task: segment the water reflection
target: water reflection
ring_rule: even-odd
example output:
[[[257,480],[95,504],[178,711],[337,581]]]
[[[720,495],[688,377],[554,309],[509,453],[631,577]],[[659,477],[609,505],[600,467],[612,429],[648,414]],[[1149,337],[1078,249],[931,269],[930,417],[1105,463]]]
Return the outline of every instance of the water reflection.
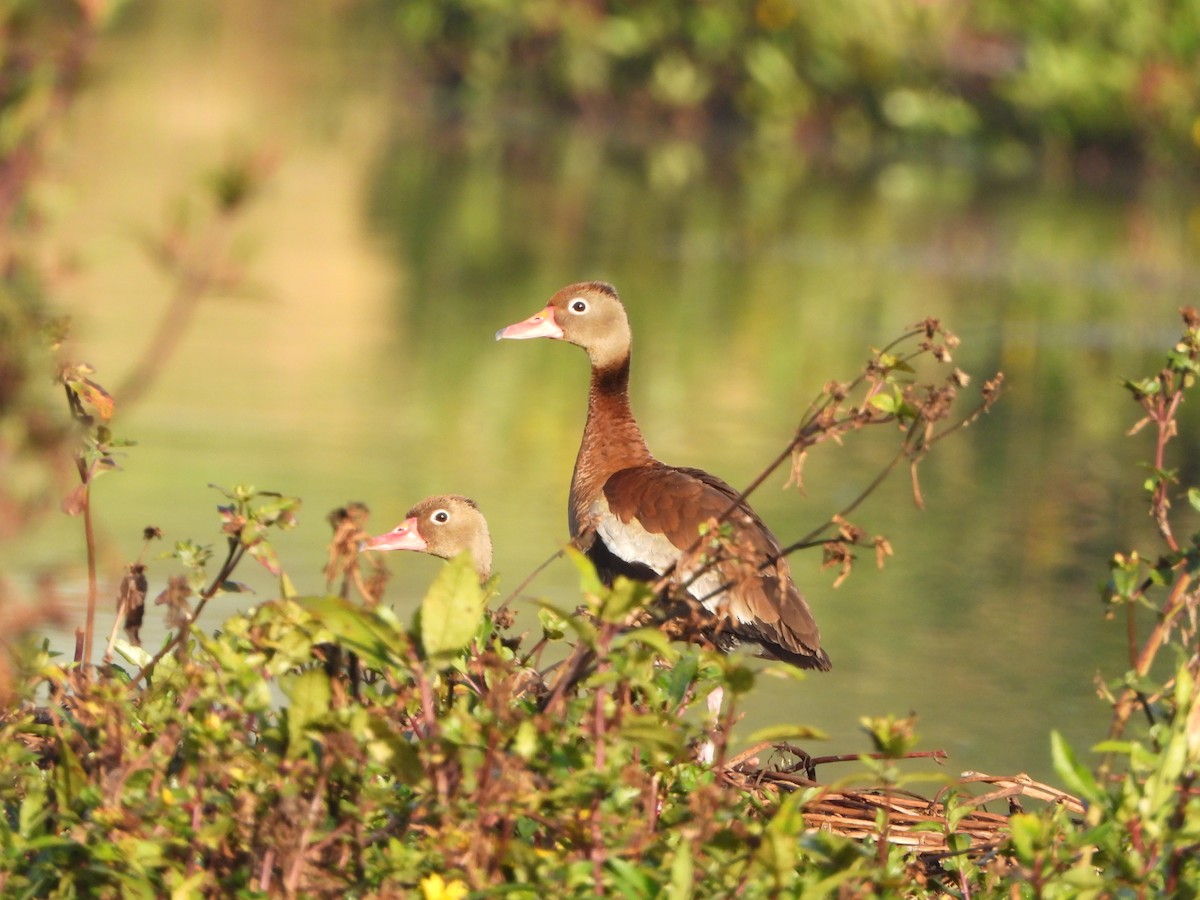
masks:
[[[981,185],[964,169],[916,166],[850,181],[754,149],[689,147],[680,163],[645,145],[566,123],[509,121],[468,124],[425,119],[353,80],[324,95],[385,128],[328,127],[302,90],[287,95],[298,117],[286,124],[289,160],[253,227],[264,253],[255,274],[270,285],[268,303],[208,309],[158,390],[119,424],[138,443],[123,472],[99,483],[97,500],[111,585],[150,522],[177,538],[217,539],[210,482],[247,482],[305,497],[304,525],[279,545],[300,590],[320,590],[325,511],[356,498],[374,508],[373,526],[390,527],[416,498],[444,490],[471,494],[490,517],[503,584],[511,587],[566,539],[565,498],[584,413],[586,362],[573,347],[494,345],[494,329],[535,311],[559,285],[592,277],[615,281],[629,309],[635,336],[633,400],[653,452],[668,462],[701,466],[738,485],[748,482],[787,439],[808,402],[828,379],[850,377],[872,348],[926,315],[943,317],[965,340],[957,363],[980,379],[1004,369],[1010,390],[995,412],[939,448],[922,471],[927,512],[914,509],[905,476],[892,479],[855,520],[890,537],[898,555],[881,573],[865,562],[840,590],[811,552],[792,563],[820,621],[835,670],[801,684],[766,682],[747,705],[751,725],[794,720],[829,730],[834,753],[866,749],[856,730],[858,715],[917,710],[925,746],[949,749],[952,767],[1049,775],[1047,731],[1056,726],[1082,746],[1100,737],[1106,718],[1090,680],[1122,669],[1120,629],[1103,621],[1095,590],[1111,551],[1149,537],[1133,463],[1149,452],[1121,434],[1136,417],[1117,380],[1153,368],[1175,332],[1175,307],[1196,300],[1195,236],[1185,226],[1195,198],[1188,188],[1150,184],[1131,192],[1029,184]],[[859,491],[889,454],[884,441],[869,435],[813,454],[804,495],[768,483],[754,502],[784,541],[806,532]],[[108,139],[114,110],[129,94],[96,92],[80,117],[74,175],[83,184],[101,170],[123,187],[82,208],[78,231],[146,209],[148,188],[135,183],[145,157],[175,139],[143,130],[138,147]],[[97,273],[68,297],[83,315],[83,345],[102,373],[122,374],[122,342],[146,330],[144,310],[156,293],[132,256],[96,262]],[[7,571],[81,564],[77,522],[55,519],[3,555]],[[410,610],[437,566],[436,560],[393,558],[395,603]],[[552,566],[530,591],[573,604],[575,577],[567,563]],[[118,80],[151,107],[170,100],[117,59]],[[261,60],[232,53],[228,82],[244,92]],[[187,49],[177,64],[201,72],[212,62],[183,36],[168,35]],[[210,627],[243,601],[214,603]],[[152,595],[171,570],[152,562]],[[354,78],[341,70],[306,72],[310,78]],[[1197,459],[1194,427],[1184,439],[1189,460]],[[273,588],[261,574],[251,579],[263,595]],[[292,56],[273,64],[308,71]]]

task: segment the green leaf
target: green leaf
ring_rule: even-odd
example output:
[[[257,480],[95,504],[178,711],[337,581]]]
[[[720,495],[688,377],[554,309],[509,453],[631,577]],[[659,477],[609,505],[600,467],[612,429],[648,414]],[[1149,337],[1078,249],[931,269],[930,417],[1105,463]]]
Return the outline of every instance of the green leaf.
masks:
[[[1133,394],[1136,398],[1140,396],[1154,396],[1161,392],[1161,386],[1157,378],[1146,378],[1140,381],[1135,381],[1128,379],[1123,379],[1122,383],[1125,388]]]
[[[1090,748],[1091,752],[1101,754],[1111,753],[1123,755],[1129,755],[1133,750],[1133,745],[1131,741],[1111,740],[1104,740],[1094,745]]]
[[[553,613],[561,624],[571,629],[582,640],[590,646],[594,645],[596,640],[596,629],[590,620],[585,616],[574,614],[561,609],[548,601],[538,600],[537,602],[540,607]]]
[[[470,554],[465,551],[448,562],[441,570],[423,600],[420,612],[420,630],[422,645],[427,658],[448,665],[449,659],[467,646],[476,633],[484,611],[485,596]]]
[[[612,588],[603,594],[598,616],[604,621],[612,623],[620,623],[626,620],[632,612],[645,606],[652,599],[653,594],[645,583],[622,576],[618,576]]]
[[[544,635],[548,640],[559,640],[563,638],[566,626],[565,617],[555,609],[549,606],[544,606],[538,610],[538,619]]]
[[[145,667],[152,660],[152,655],[141,646],[135,646],[123,639],[118,638],[114,643],[114,648],[121,656],[140,669]]]
[[[751,668],[733,662],[723,673],[724,684],[735,694],[745,694],[753,688],[755,683],[755,673]]]
[[[631,643],[638,643],[648,646],[669,662],[677,653],[671,646],[670,639],[659,629],[651,627],[645,627],[622,633],[613,640],[612,647],[618,648]]]
[[[1101,896],[1110,895],[1105,889],[1109,887],[1101,873],[1096,870],[1093,862],[1085,862],[1074,867],[1061,874],[1060,879],[1066,888],[1073,889],[1071,895],[1078,896]]]
[[[694,886],[694,861],[692,856],[690,843],[686,836],[681,835],[677,843],[676,853],[671,865],[670,880],[667,895],[667,900],[688,900],[693,896]]]
[[[606,864],[613,875],[614,886],[623,896],[635,898],[652,897],[656,887],[648,873],[626,860],[615,857],[610,857]]]
[[[803,830],[803,819],[800,794],[793,793],[784,800],[764,831],[763,839],[755,854],[765,867],[772,874],[777,885],[784,886],[794,877],[799,846],[797,839]]]
[[[305,733],[312,724],[328,713],[332,697],[330,678],[323,669],[314,668],[280,678],[280,688],[291,702],[288,708],[289,756],[296,756],[305,749]]]
[[[264,540],[258,540],[246,548],[248,553],[259,562],[273,575],[278,576],[282,575],[282,568],[277,554],[273,547]]]
[[[46,783],[39,779],[26,779],[23,788],[24,793],[19,810],[18,821],[18,834],[27,839],[34,837],[36,832],[41,830],[42,825],[50,814],[51,810],[46,798]]]
[[[284,598],[291,599],[297,597],[297,592],[294,585],[286,572],[281,571],[279,575],[280,589],[280,595]]]
[[[366,743],[367,750],[375,760],[388,766],[389,770],[404,784],[417,784],[424,775],[418,750],[414,743],[395,731],[386,720],[372,715],[369,726],[371,737]]]
[[[356,653],[367,667],[382,668],[403,658],[404,635],[395,627],[382,619],[373,612],[358,606],[343,598],[334,596],[298,597],[294,602],[313,616],[331,633],[339,644]]]
[[[1178,372],[1197,372],[1197,364],[1195,360],[1191,359],[1186,344],[1180,344],[1172,351],[1168,353],[1167,358],[1168,366]]]
[[[214,554],[211,547],[198,545],[189,540],[176,542],[174,551],[162,554],[162,558],[169,558],[173,557],[179,560],[187,568],[202,570]]]
[[[580,576],[580,591],[589,597],[598,599],[604,596],[607,592],[597,573],[594,565],[586,555],[573,546],[567,546],[565,550],[565,555],[575,566]]]
[[[1188,489],[1187,493],[1188,501],[1193,508],[1200,511],[1200,488],[1193,487]]]
[[[287,497],[274,493],[263,492],[257,496],[273,498],[269,501],[258,505],[250,513],[251,517],[258,522],[266,526],[274,525],[283,529],[291,528],[296,524],[295,513],[301,502],[298,498]]]
[[[889,394],[877,394],[870,399],[871,405],[886,413],[895,414],[898,406],[898,400],[896,396]]]
[[[536,724],[531,719],[524,719],[519,723],[513,742],[513,750],[518,756],[527,761],[532,759],[538,748],[538,733]]]
[[[1021,861],[1028,864],[1033,861],[1035,852],[1043,842],[1043,825],[1040,819],[1035,815],[1023,813],[1017,813],[1009,817],[1009,826],[1012,844]]]
[[[208,487],[217,491],[231,501],[236,501],[238,498],[237,494],[214,483],[209,483]],[[239,488],[234,488],[235,491],[240,490]]]
[[[1071,747],[1057,730],[1052,730],[1051,735],[1052,760],[1055,770],[1063,781],[1067,790],[1093,803],[1099,800],[1102,794],[1091,772],[1078,761]]]
[[[868,734],[878,752],[891,759],[901,758],[916,746],[918,739],[915,729],[916,716],[898,717],[893,714],[883,716],[860,718],[860,723]]]
[[[652,716],[632,715],[622,722],[619,731],[622,737],[650,752],[659,751],[669,754],[681,754],[683,747],[683,737],[678,730],[665,726]]]
[[[194,897],[203,895],[205,882],[211,877],[207,871],[201,870],[175,885],[171,894],[172,900],[187,900]]]
[[[697,675],[699,660],[694,652],[683,655],[673,667],[666,673],[664,686],[673,706],[678,706],[682,701]]]

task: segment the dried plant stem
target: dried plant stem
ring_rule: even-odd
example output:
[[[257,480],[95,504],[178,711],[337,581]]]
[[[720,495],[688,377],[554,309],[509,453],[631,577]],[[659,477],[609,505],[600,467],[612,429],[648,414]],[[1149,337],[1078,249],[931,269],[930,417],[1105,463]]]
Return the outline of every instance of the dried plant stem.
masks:
[[[90,499],[90,489],[85,486],[83,497],[83,511],[85,538],[87,551],[88,588],[82,664],[86,667],[91,665],[96,609],[98,594],[96,555],[96,546]],[[80,459],[80,468],[84,471],[84,464]]]
[[[885,464],[868,485],[851,501],[823,524],[809,532],[798,541],[784,549],[779,555],[786,556],[795,551],[814,542],[819,536],[837,524],[838,520],[846,518],[866,500],[886,479],[902,459],[910,454],[910,448],[905,443],[887,464]]]
[[[824,400],[816,400],[810,407],[810,411],[794,436],[778,455],[745,487],[718,518],[718,522],[723,522],[759,488],[783,463],[792,458],[793,453],[803,445],[810,445],[818,435],[827,430],[821,419],[820,413],[829,407],[833,399],[828,397]],[[896,339],[875,355],[875,358],[923,332],[913,330]],[[853,390],[861,384],[867,377],[865,373],[861,373],[847,386],[847,391]],[[849,425],[855,418],[851,416],[839,421],[834,425]],[[698,539],[685,556],[696,550],[703,539]],[[912,354],[902,360],[907,363],[918,354]]]
[[[881,415],[876,418],[864,419],[864,412],[885,384],[882,379],[871,384],[859,407],[842,418],[830,421],[827,413],[841,401],[828,392],[813,402],[792,439],[743,490],[739,492],[717,518],[718,524],[727,520],[769,477],[798,452],[814,445],[823,439],[866,424],[886,424],[898,420],[896,415]],[[913,467],[913,487],[918,506],[922,506],[915,470],[916,465],[935,443],[978,418],[998,397],[1002,375],[995,380],[996,389],[962,420],[933,434],[934,420],[922,417],[910,425],[898,451],[857,497],[841,511],[775,557],[763,561],[759,567],[765,567],[807,544],[838,523],[838,518],[848,516],[877,489],[902,459],[909,458]],[[927,332],[922,328],[903,334],[874,354],[868,367],[840,390],[840,397],[844,397],[867,381],[874,365],[902,343]],[[702,533],[653,583],[652,588],[657,594],[667,586],[682,560],[690,559],[709,537]],[[893,366],[904,367],[929,350],[925,348],[897,358]],[[689,575],[689,584],[722,560],[717,556]],[[729,586],[724,584],[712,593],[719,593]]]
[[[306,859],[306,851],[317,815],[324,797],[330,769],[332,765],[332,757],[324,756],[309,806],[305,811],[303,824],[296,842],[296,846],[289,870],[284,880],[284,886],[288,897],[293,897],[297,895]]]
[[[560,548],[528,574],[524,580],[507,596],[497,609],[497,613],[501,612],[507,609],[508,605],[522,593],[534,579],[552,563],[563,556],[564,550]]]
[[[1176,619],[1185,609],[1189,586],[1192,582],[1191,576],[1183,572],[1176,580],[1161,615],[1148,635],[1139,653],[1136,646],[1136,640],[1131,637],[1131,649],[1136,655],[1133,664],[1135,673],[1142,678],[1148,674]],[[1128,686],[1122,693],[1115,706],[1113,718],[1109,731],[1109,739],[1115,739],[1122,734],[1136,706],[1143,702],[1141,693],[1134,688]],[[1130,603],[1130,621],[1134,604]]]
[[[757,567],[762,570],[797,551],[826,541],[818,541],[819,537],[847,517],[878,489],[903,458],[913,456],[913,450],[907,439],[890,461],[886,463],[867,486],[850,502],[821,525],[812,530],[797,541],[783,548],[778,554],[767,557]],[[685,589],[719,561],[717,557],[694,572],[683,585]],[[701,603],[727,590],[733,583],[727,582],[716,587],[698,601]],[[661,590],[665,585],[671,570],[668,570],[654,585],[655,590]],[[744,492],[745,497],[770,471],[769,469]],[[732,508],[725,513],[726,517],[732,512]]]
[[[548,714],[553,713],[564,700],[567,691],[582,677],[588,666],[595,658],[595,652],[582,641],[578,641],[569,657],[562,663],[555,663],[562,668],[551,692],[542,705],[542,711]]]
[[[104,656],[101,658],[106,665],[112,662],[115,645],[120,629],[125,621],[127,613],[127,608],[123,598],[119,601],[117,611],[112,628],[110,632]]]
[[[1159,473],[1165,470],[1167,444],[1177,435],[1176,416],[1184,395],[1181,389],[1173,393],[1169,400],[1159,398],[1152,413],[1157,429],[1154,466]],[[1171,529],[1168,514],[1171,505],[1168,495],[1169,480],[1161,477],[1157,482],[1151,501],[1152,514],[1161,535],[1171,551],[1177,552],[1179,547]]]
[[[87,557],[88,587],[86,615],[82,651],[76,653],[76,662],[85,667],[90,667],[95,623],[95,614],[98,597],[96,543],[91,508],[90,484],[92,476],[91,468],[82,450],[74,452],[74,459],[81,484],[79,496],[81,512],[83,516]],[[69,386],[64,385],[71,417],[78,423],[89,423],[90,419],[77,396]]]

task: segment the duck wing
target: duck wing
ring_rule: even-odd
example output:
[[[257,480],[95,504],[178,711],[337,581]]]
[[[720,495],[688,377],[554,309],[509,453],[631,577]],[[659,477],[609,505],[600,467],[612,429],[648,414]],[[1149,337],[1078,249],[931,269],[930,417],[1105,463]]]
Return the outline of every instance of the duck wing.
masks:
[[[703,524],[725,512],[739,493],[723,481],[700,469],[667,466],[658,462],[618,471],[608,479],[588,511],[596,539],[589,552],[603,570],[645,579],[648,573],[661,574],[680,561],[685,551],[693,545]],[[732,548],[739,558],[723,560],[695,577],[688,586],[689,593],[720,621],[719,644],[730,637],[760,645],[765,654],[804,668],[828,669],[831,663],[820,645],[819,631],[808,604],[793,582],[786,559],[780,556],[780,543],[744,500],[726,519],[733,527]]]

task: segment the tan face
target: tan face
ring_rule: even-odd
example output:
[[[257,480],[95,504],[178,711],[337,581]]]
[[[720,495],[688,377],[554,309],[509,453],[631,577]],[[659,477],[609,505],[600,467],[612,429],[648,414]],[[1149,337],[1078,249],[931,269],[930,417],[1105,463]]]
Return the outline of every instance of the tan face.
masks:
[[[527,339],[537,337],[548,337],[566,341],[583,347],[588,353],[594,367],[601,368],[621,362],[628,356],[631,348],[631,334],[625,310],[612,286],[601,282],[582,282],[564,287],[554,294],[545,308],[530,318],[502,329],[496,335],[497,339]]]
[[[414,550],[447,559],[452,558],[465,550],[471,552],[481,573],[491,567],[491,543],[485,518],[472,500],[458,495],[439,495],[422,500],[408,512],[404,521],[390,532],[367,540],[363,545],[364,549],[381,550]]]

